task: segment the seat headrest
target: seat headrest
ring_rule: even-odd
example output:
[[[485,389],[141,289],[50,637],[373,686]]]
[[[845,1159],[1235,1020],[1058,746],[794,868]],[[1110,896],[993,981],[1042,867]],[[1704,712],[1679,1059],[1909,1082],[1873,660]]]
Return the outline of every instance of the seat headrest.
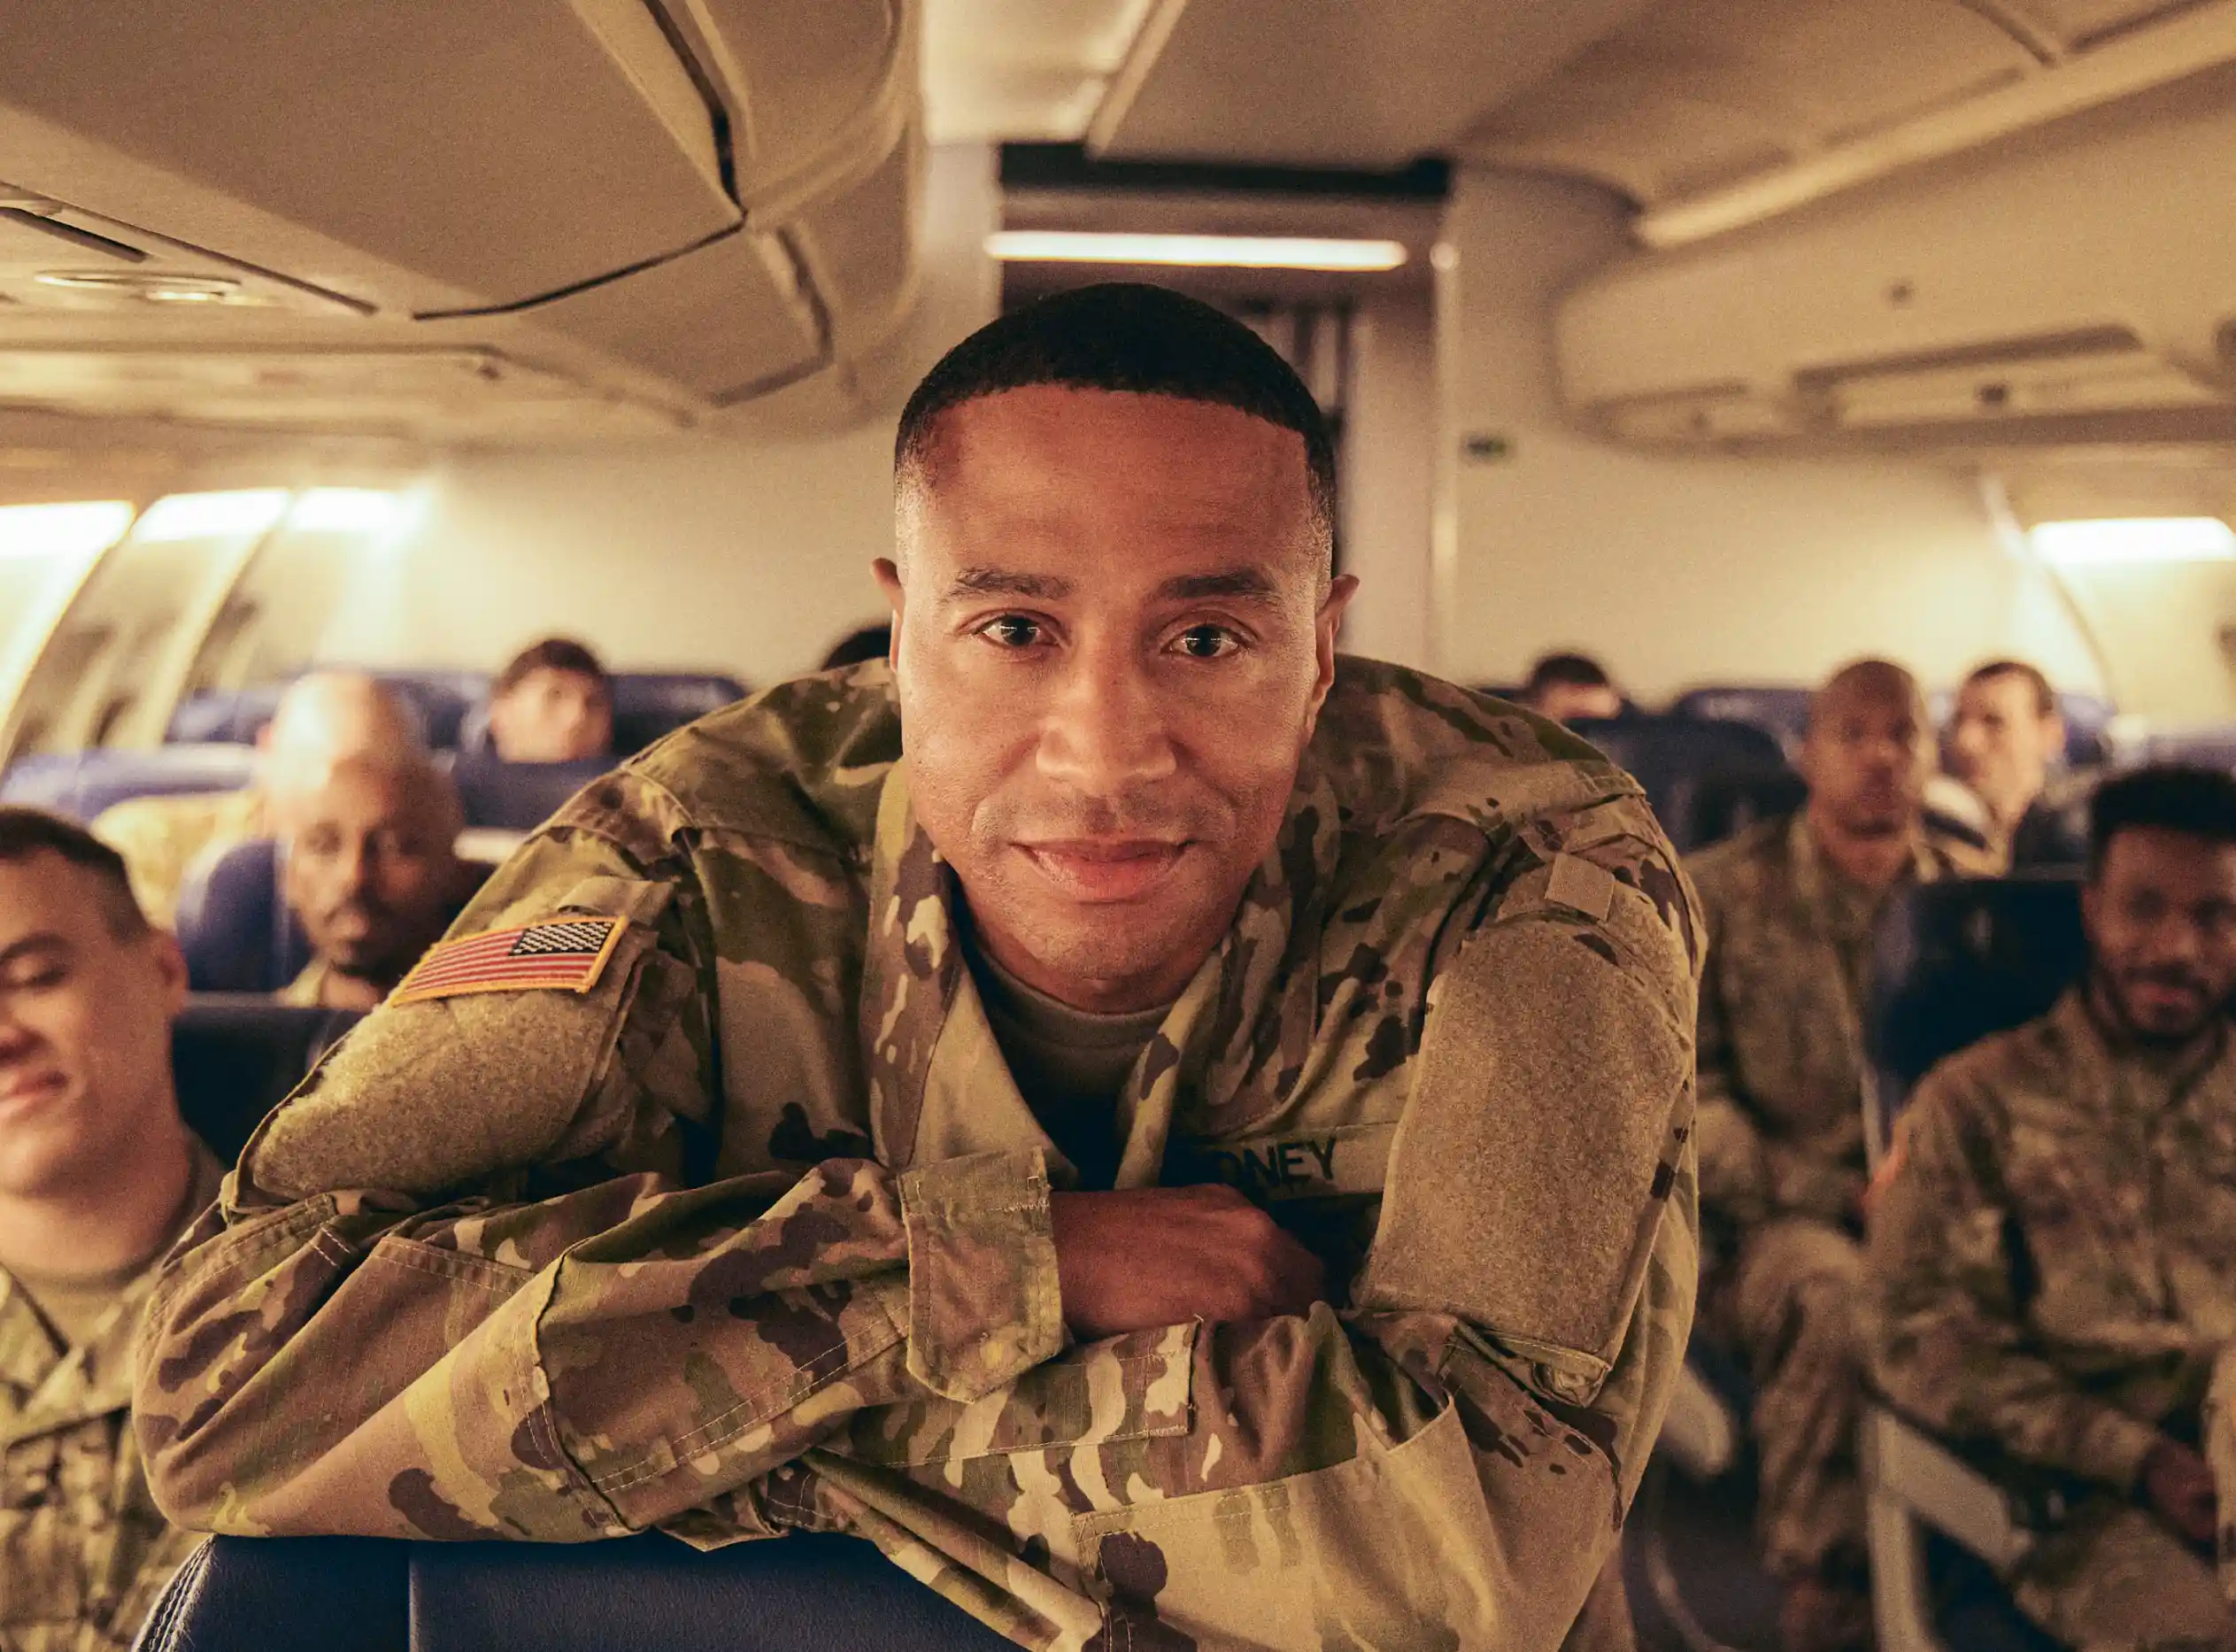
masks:
[[[468,828],[532,831],[584,786],[609,773],[614,765],[611,759],[597,758],[553,764],[507,764],[486,752],[461,752],[451,772]]]
[[[253,778],[254,751],[240,745],[216,744],[167,746],[151,750],[96,749],[76,753],[42,754],[19,760],[0,780],[0,801],[43,807],[89,822],[112,805],[135,798],[230,791],[247,787]]]
[[[190,987],[200,992],[276,992],[293,980],[311,961],[312,946],[284,901],[281,880],[281,848],[274,840],[260,839],[238,844],[191,869],[181,888],[176,931],[187,961]]]
[[[1780,775],[1787,768],[1777,741],[1762,730],[1738,722],[1642,714],[1607,720],[1579,721],[1571,727],[1640,783],[1662,824],[1680,848],[1689,847],[1688,795],[1711,776]]]
[[[357,1012],[282,1006],[256,995],[197,995],[190,999],[173,1030],[173,1058],[181,1109],[188,1123],[222,1162],[233,1162],[258,1122],[302,1080],[321,1054],[359,1018]]]
[[[2040,1016],[2086,970],[2078,876],[2046,876],[1931,883],[1904,889],[1889,900],[1876,931],[1870,1000],[1866,1018],[1866,1042],[1885,1118],[1890,1122],[1916,1084],[1939,1061],[1991,1035]]]

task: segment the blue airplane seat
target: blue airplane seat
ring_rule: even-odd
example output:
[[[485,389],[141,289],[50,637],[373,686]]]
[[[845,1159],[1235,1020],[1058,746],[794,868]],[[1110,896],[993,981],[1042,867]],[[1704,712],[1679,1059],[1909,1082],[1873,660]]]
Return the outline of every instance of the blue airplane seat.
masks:
[[[2133,768],[2154,764],[2191,764],[2236,770],[2236,724],[2217,724],[2153,730],[2123,746],[2120,767]]]
[[[46,808],[89,822],[112,804],[138,797],[219,792],[243,789],[251,783],[254,754],[251,749],[226,743],[135,750],[100,748],[74,753],[38,754],[17,760],[0,779],[0,801]]]
[[[280,991],[311,962],[312,946],[284,901],[281,882],[281,848],[274,839],[258,839],[237,845],[191,870],[181,889],[175,928],[188,963],[190,987],[197,992],[264,993]]]
[[[394,694],[414,722],[424,742],[432,752],[456,750],[468,710],[486,695],[487,678],[482,674],[443,668],[420,670],[381,668],[368,672]],[[165,735],[170,744],[215,742],[250,745],[271,718],[288,683],[278,681],[240,689],[207,691],[187,697],[174,708]]]
[[[1860,1440],[1880,1645],[1887,1652],[2041,1652],[2054,1644],[2017,1613],[1999,1580],[2064,1513],[2071,1488],[2058,1477],[2008,1458],[1989,1441],[1942,1440],[1877,1401],[1866,1409]],[[1938,1062],[1988,1036],[2039,1016],[2083,974],[2086,962],[2077,880],[2070,876],[2021,876],[1914,886],[1891,899],[1877,933],[1865,1038],[1870,1070],[1869,1142],[1875,1164],[1890,1151],[1894,1126],[1917,1084]]]
[[[451,771],[468,827],[524,831],[535,830],[578,791],[613,769],[613,759],[597,758],[552,764],[507,764],[486,751],[460,753]]]
[[[197,1550],[164,1594],[135,1645],[136,1652],[186,1652],[263,1646],[316,1646],[325,1652],[599,1652],[657,1646],[663,1652],[1005,1652],[1013,1644],[907,1575],[860,1538],[804,1533],[701,1553],[662,1534],[585,1544],[420,1543],[347,1538],[213,1539]]]
[[[625,673],[612,678],[614,717],[614,751],[625,754],[638,752],[687,724],[747,696],[747,686],[731,675],[716,673]]]
[[[1711,684],[1700,686],[1678,695],[1669,706],[1669,715],[1709,721],[1742,722],[1764,731],[1778,743],[1782,752],[1790,757],[1797,753],[1807,726],[1808,707],[1814,691],[1805,686],[1766,684]]]
[[[1641,714],[1612,719],[1577,722],[1573,730],[1638,779],[1679,851],[1699,847],[1692,803],[1705,783],[1722,776],[1779,775],[1787,771],[1784,755],[1775,738],[1757,727],[1739,722]]]
[[[195,994],[173,1028],[173,1063],[181,1115],[221,1162],[233,1163],[258,1123],[305,1077],[319,1057],[359,1018],[356,1012],[283,1006],[259,996]]]

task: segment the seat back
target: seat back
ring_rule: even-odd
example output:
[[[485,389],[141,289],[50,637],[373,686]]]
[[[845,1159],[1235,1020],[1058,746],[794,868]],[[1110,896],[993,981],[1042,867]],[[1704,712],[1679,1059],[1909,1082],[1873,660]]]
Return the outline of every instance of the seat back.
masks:
[[[378,669],[368,673],[389,690],[411,716],[428,749],[439,752],[458,749],[462,723],[469,709],[486,695],[487,678],[483,674],[443,668],[424,669]],[[166,742],[252,744],[260,730],[270,722],[287,683],[269,683],[235,690],[208,691],[188,697],[174,708],[166,730]]]
[[[632,755],[690,722],[746,696],[746,686],[730,675],[716,673],[627,673],[612,677],[614,727],[613,749],[617,753]]]
[[[0,780],[0,801],[45,807],[82,822],[90,822],[112,805],[135,798],[230,791],[248,787],[253,778],[254,753],[250,747],[223,744],[167,746],[152,750],[99,748],[75,753],[40,754],[18,760]]]
[[[1669,714],[1691,719],[1745,723],[1770,736],[1787,757],[1796,756],[1807,726],[1808,710],[1813,691],[1804,686],[1772,684],[1712,684],[1697,687],[1677,696],[1669,706]]]
[[[312,946],[285,901],[281,879],[282,849],[274,839],[258,839],[236,845],[191,870],[181,887],[176,922],[177,934],[188,963],[189,984],[197,992],[266,993],[280,991],[312,961]]]
[[[1782,776],[1789,771],[1776,740],[1759,728],[1743,722],[1642,714],[1617,719],[1577,722],[1573,730],[1639,781],[1673,842],[1683,852],[1700,846],[1694,801],[1704,784],[1739,776]]]
[[[188,1123],[224,1162],[232,1163],[261,1119],[301,1082],[321,1054],[359,1018],[356,1012],[290,1007],[248,995],[196,995],[173,1026],[173,1060],[181,1109]]]
[[[2076,876],[2043,875],[1912,885],[1889,900],[1877,930],[1865,1038],[1877,1113],[1874,1154],[1886,1146],[1891,1127],[1919,1080],[1939,1061],[1989,1036],[2040,1016],[2084,974],[2086,959]]]
[[[632,1646],[672,1652],[1007,1652],[1011,1643],[901,1571],[866,1541],[847,1536],[800,1534],[700,1553],[659,1533],[647,1535],[589,1544],[403,1543],[374,1539],[213,1539],[197,1552],[152,1614],[137,1652],[274,1645],[316,1646],[325,1652],[598,1652]]]
[[[564,763],[507,764],[486,751],[459,753],[452,772],[467,827],[525,831],[536,829],[578,791],[613,770],[613,760],[604,757]]]

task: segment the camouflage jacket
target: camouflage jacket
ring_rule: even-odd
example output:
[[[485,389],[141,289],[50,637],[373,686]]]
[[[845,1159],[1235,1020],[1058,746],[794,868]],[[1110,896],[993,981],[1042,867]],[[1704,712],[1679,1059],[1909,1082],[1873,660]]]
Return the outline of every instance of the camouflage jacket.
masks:
[[[1122,1187],[1229,1178],[1323,1251],[1339,1287],[1307,1316],[1168,1328],[1068,1346],[1047,1200],[1069,1172],[1011,1081],[959,950],[953,878],[915,822],[883,664],[785,684],[675,735],[574,800],[492,880],[459,933],[540,921],[621,932],[590,989],[397,997],[359,1026],[251,1142],[221,1209],[174,1255],[154,1313],[139,1416],[158,1497],[185,1522],[222,1531],[582,1540],[655,1525],[702,1546],[801,1529],[847,1529],[1024,1645],[1078,1648],[1100,1634],[1183,1635],[1200,1646],[1556,1646],[1612,1544],[1681,1363],[1697,1268],[1690,1119],[1696,927],[1690,893],[1633,782],[1549,724],[1411,673],[1345,660],[1276,847],[1121,1093]]]
[[[2124,1491],[2163,1425],[2194,1441],[2215,1355],[2236,1339],[2236,1050],[2224,1032],[2171,1061],[2114,1050],[2075,992],[2042,1020],[1989,1039],[1939,1065],[1924,1082],[1901,1123],[1900,1146],[1876,1193],[1869,1247],[1876,1378],[1890,1399],[1951,1435],[1993,1440],[2016,1457]]]
[[[102,1652],[130,1646],[160,1590],[200,1538],[167,1524],[150,1496],[130,1421],[133,1343],[158,1271],[151,1265],[121,1291],[75,1346],[64,1346],[20,1282],[0,1270],[0,1652]],[[197,1211],[216,1194],[219,1168],[204,1152],[192,1204]]]
[[[94,822],[92,830],[125,859],[135,896],[150,921],[164,929],[174,926],[180,899],[189,875],[204,858],[266,833],[264,796],[259,790],[217,793],[135,798],[112,806]]]
[[[1698,1151],[1701,1197],[1705,1208],[1744,1227],[1777,1215],[1798,1215],[1836,1223],[1852,1218],[1865,1184],[1861,1013],[1875,922],[1884,899],[1847,884],[1825,866],[1804,813],[1757,826],[1688,861],[1706,914],[1711,946],[1700,995]],[[1922,882],[1981,868],[1960,846],[1936,836],[1920,836],[1909,876]]]

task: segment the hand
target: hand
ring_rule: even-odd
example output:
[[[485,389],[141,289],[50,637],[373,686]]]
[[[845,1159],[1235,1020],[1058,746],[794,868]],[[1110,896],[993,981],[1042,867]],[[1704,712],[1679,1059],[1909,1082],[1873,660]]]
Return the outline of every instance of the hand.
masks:
[[[2178,1532],[2196,1545],[2210,1546],[2216,1541],[2217,1519],[2216,1486],[2209,1466],[2198,1453],[2172,1440],[2162,1440],[2153,1446],[2141,1464],[2140,1486],[2146,1501]]]
[[[1323,1270],[1318,1259],[1240,1194],[1225,1186],[1202,1186],[1051,1194],[1051,1211],[1065,1319],[1076,1337],[1088,1340],[1127,1332],[1171,1325],[1199,1318],[1218,1324],[1305,1313],[1323,1294]]]

